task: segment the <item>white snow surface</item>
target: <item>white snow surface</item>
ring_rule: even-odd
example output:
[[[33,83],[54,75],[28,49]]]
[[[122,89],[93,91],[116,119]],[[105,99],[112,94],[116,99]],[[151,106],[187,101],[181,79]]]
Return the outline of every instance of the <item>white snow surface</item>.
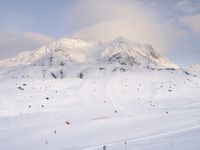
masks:
[[[0,150],[11,150],[15,149],[24,150],[102,150],[187,150],[200,150],[200,72],[193,68],[182,69],[154,51],[150,45],[133,43],[121,37],[112,40],[93,43],[86,42],[81,40],[64,38],[31,52],[25,52],[15,57],[0,61]]]
[[[199,150],[200,146],[200,92],[200,76],[194,76],[190,73],[189,75],[181,70],[166,70],[136,69],[132,71],[120,72],[115,72],[103,77],[90,77],[82,79],[76,77],[72,78],[54,79],[6,78],[1,78],[0,83],[0,149],[5,150],[19,149],[22,150],[42,150],[46,149],[51,150],[65,150],[80,149],[101,150],[105,145],[107,149],[118,150],[126,149],[129,150],[135,149],[146,150],[189,150]]]
[[[188,68],[192,70],[200,73],[200,64],[196,64],[191,66]]]

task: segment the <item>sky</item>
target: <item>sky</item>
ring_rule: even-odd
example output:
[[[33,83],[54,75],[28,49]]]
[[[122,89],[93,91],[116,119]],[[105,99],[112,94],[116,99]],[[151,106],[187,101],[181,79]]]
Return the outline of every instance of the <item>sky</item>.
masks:
[[[119,36],[123,36],[128,39],[135,42],[151,44],[154,48],[157,51],[164,55],[171,60],[181,66],[186,66],[199,63],[200,65],[200,0],[0,0],[0,59],[11,57],[22,51],[32,50],[48,43],[52,41],[63,37],[78,38],[88,41],[94,41],[110,39]]]

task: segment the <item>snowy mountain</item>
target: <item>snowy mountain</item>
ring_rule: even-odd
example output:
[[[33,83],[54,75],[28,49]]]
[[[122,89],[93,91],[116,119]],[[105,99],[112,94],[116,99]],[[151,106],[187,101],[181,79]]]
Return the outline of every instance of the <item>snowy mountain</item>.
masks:
[[[53,42],[48,45],[42,47],[31,52],[24,52],[15,57],[6,59],[0,61],[0,65],[3,66],[31,65],[29,64],[49,66],[53,64],[58,65],[64,61],[69,61],[82,62],[86,62],[90,59],[94,59],[94,64],[98,60],[103,60],[107,59],[109,61],[114,61],[118,62],[123,65],[126,65],[126,63],[132,66],[137,66],[141,65],[145,66],[150,65],[160,67],[173,68],[177,68],[178,66],[174,64],[156,52],[154,50],[150,45],[146,44],[140,44],[131,42],[126,39],[122,37],[117,38],[109,41],[103,41],[92,43],[87,42],[77,39],[73,39],[63,38]],[[127,62],[125,63],[120,63],[121,62]]]
[[[3,60],[0,61],[0,65],[3,66],[8,66],[27,65],[36,65],[51,66],[52,64],[56,65],[60,61],[69,61],[73,60],[79,62],[80,62],[84,59],[85,55],[84,52],[84,48],[89,48],[90,46],[90,44],[80,40],[76,40],[72,39],[63,38],[53,42],[46,46],[44,46],[38,49],[36,49],[30,52],[25,52],[21,53],[17,56],[12,58],[10,58]]]
[[[6,59],[0,61],[0,150],[10,150],[14,149],[27,150],[42,150],[46,149],[51,150],[100,150],[104,149],[123,150],[121,149],[130,150],[134,149],[147,150],[186,150],[190,149],[195,150],[199,150],[200,144],[200,110],[200,95],[199,91],[200,87],[200,74],[196,66],[186,69],[182,69],[158,53],[149,44],[140,44],[131,42],[122,37],[107,41],[101,41],[93,43],[75,39],[62,38],[38,49],[28,52],[24,52],[15,57]]]
[[[153,49],[151,45],[147,44],[143,44],[135,43],[131,42],[126,39],[122,37],[119,37],[111,41],[99,42],[98,48],[99,46],[101,50],[101,58],[107,58],[108,62],[110,61],[112,62],[116,62],[122,65],[128,65],[132,66],[141,67],[148,68],[146,67],[165,68],[177,68],[179,67],[161,55]]]
[[[86,70],[105,70],[106,68],[111,71],[119,69],[120,70],[131,70],[135,68],[178,68],[178,66],[167,59],[155,51],[150,45],[146,44],[140,44],[131,42],[126,39],[122,37],[119,37],[109,41],[101,41],[93,43],[84,41],[77,39],[62,38],[51,43],[50,44],[34,50],[30,52],[24,52],[15,57],[6,59],[4,60],[0,60],[0,67],[8,67],[12,69],[8,72],[2,76],[7,76],[14,77],[16,74],[22,77],[34,77],[49,76],[57,78],[62,78],[66,76],[79,76],[80,73]]]

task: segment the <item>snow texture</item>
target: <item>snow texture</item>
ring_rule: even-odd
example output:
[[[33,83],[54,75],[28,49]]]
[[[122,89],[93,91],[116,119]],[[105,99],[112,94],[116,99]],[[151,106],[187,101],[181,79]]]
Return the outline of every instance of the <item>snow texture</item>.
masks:
[[[131,150],[135,149],[146,150],[200,150],[200,91],[200,73],[193,67],[182,69],[154,51],[150,45],[133,43],[121,37],[113,40],[91,43],[80,40],[70,39],[64,38],[42,47],[31,52],[25,52],[15,57],[0,61],[1,66],[0,71],[0,149],[5,150],[11,150],[15,149],[26,150],[72,150],[76,149],[80,150],[84,149],[89,150]]]

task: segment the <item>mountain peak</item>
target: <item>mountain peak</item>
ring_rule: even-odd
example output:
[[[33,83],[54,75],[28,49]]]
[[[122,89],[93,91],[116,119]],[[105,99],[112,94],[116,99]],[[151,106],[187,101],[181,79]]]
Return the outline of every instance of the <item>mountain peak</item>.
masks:
[[[72,62],[85,63],[92,59],[94,66],[98,60],[103,60],[99,62],[107,63],[105,61],[111,62],[114,64],[115,61],[120,64],[130,64],[135,67],[138,66],[147,67],[151,66],[152,67],[177,68],[179,67],[174,64],[154,50],[151,45],[147,44],[141,44],[132,42],[123,37],[118,37],[111,40],[105,41],[100,41],[95,43],[89,42],[84,41],[79,39],[73,39],[64,37],[53,42],[47,45],[29,52],[22,53],[15,57],[6,59],[4,60],[0,60],[0,66],[7,66],[30,65],[32,64],[37,65],[49,65],[45,62],[50,62],[50,58],[53,58],[51,64],[59,64],[64,62],[67,63]]]
[[[48,48],[54,50],[59,48],[59,49],[63,48],[64,49],[75,49],[85,47],[89,45],[89,43],[79,39],[72,39],[64,37],[64,38],[59,39],[53,42],[48,45]]]

